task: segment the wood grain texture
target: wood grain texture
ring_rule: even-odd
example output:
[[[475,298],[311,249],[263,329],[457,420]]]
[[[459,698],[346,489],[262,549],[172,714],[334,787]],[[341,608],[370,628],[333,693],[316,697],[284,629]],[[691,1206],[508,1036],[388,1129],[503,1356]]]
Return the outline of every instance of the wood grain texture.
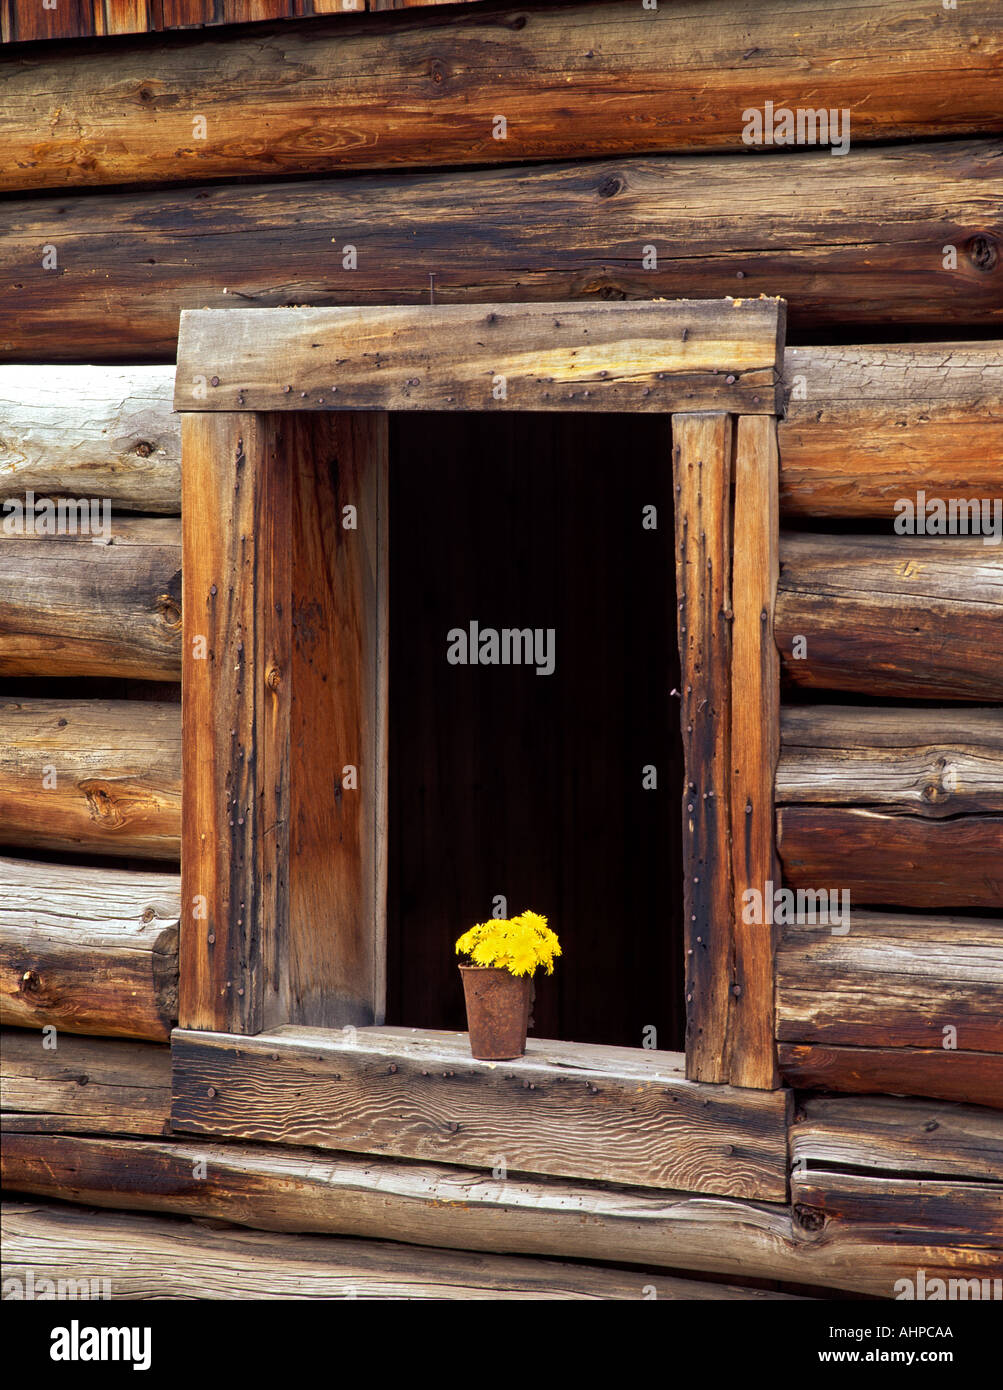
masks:
[[[798,686],[846,691],[881,697],[996,701],[1003,698],[1003,664],[985,658],[998,648],[1003,616],[1003,565],[996,546],[985,545],[983,536],[950,537],[861,535],[857,536],[782,533],[775,633],[787,680]],[[796,636],[808,639],[804,658],[792,656]]]
[[[809,705],[781,708],[781,751],[776,780],[776,803],[868,807],[933,818],[1003,812],[1003,711],[993,708],[895,708]]]
[[[847,807],[782,806],[777,812],[777,843],[787,887],[848,891],[858,905],[893,906],[931,910],[967,908],[998,910],[1003,903],[1003,817],[984,815],[938,821]]]
[[[1003,1116],[982,1107],[955,1105],[910,1098],[812,1097],[804,1098],[790,1132],[791,1154],[794,1168],[844,1170],[915,1178],[976,1180],[1003,1184]]]
[[[681,663],[680,717],[685,759],[685,782],[682,803],[687,1025],[686,1034],[687,1077],[698,1082],[727,1082],[732,1056],[730,1039],[738,1005],[733,971],[735,942],[730,813],[732,689],[731,578],[731,510],[732,418],[726,415],[673,416],[672,429],[676,544],[677,631]]]
[[[787,1294],[675,1277],[650,1270],[622,1271],[597,1266],[397,1245],[386,1242],[236,1230],[208,1230],[187,1220],[73,1209],[37,1203],[3,1203],[3,1279],[39,1280],[84,1279],[108,1280],[112,1300],[181,1299],[260,1300],[272,1299],[461,1300],[643,1300],[652,1286],[663,1300],[786,1300]]]
[[[780,738],[780,661],[773,637],[773,618],[779,563],[778,461],[776,427],[774,418],[742,416],[737,421],[734,462],[732,581],[731,754],[730,803],[734,938],[734,1028],[730,1037],[729,1078],[732,1084],[771,1088],[780,1084],[774,1046],[774,933],[771,925],[747,923],[743,909],[746,892],[768,893],[767,885],[780,883],[774,840],[774,785]]]
[[[899,1047],[1003,1053],[1003,924],[973,917],[943,918],[889,914],[853,913],[847,935],[834,935],[830,925],[786,926],[777,954],[777,1036],[784,1041],[865,1047]]]
[[[495,1167],[502,1159],[510,1170],[779,1201],[786,1196],[786,1092],[703,1086],[685,1080],[679,1054],[530,1040],[525,1057],[495,1066],[471,1059],[466,1034],[397,1029],[321,1030],[286,1028],[246,1039],[177,1030],[172,1039],[175,1128],[203,1134]]]
[[[175,518],[111,517],[111,508],[84,501],[88,518],[81,525],[76,508],[68,516],[70,534],[0,534],[0,675],[109,676],[156,680],[178,679],[180,671],[181,608],[180,525]]]
[[[252,308],[182,314],[175,404],[178,410],[230,410],[236,397],[258,410],[337,408],[343,410],[687,411],[709,409],[773,414],[783,353],[785,306],[775,299],[589,305],[577,304],[395,307],[380,309],[272,309],[266,316]],[[207,393],[200,385],[207,377],[219,384]]]
[[[39,54],[11,74],[3,139],[10,152],[5,188],[47,188],[102,183],[330,172],[351,168],[492,163],[718,149],[743,150],[748,108],[761,109],[768,93],[787,108],[847,110],[855,142],[995,132],[1002,128],[996,86],[1002,52],[994,0],[970,0],[941,24],[917,13],[911,1],[785,0],[735,4],[735,0],[674,1],[656,9],[630,3],[480,7],[438,16],[422,11],[390,26],[336,19],[229,36],[200,35],[166,48],[122,42]],[[184,0],[186,18],[167,19],[179,0],[165,0],[164,23],[204,23],[207,10],[233,13],[233,5]],[[289,13],[289,0],[258,1],[248,20]],[[205,135],[194,136],[193,113],[206,116]],[[503,136],[494,122],[500,112],[507,118]]]
[[[178,875],[48,864],[0,858],[0,1022],[25,1027],[52,1025],[69,1032],[165,1041],[177,1016],[177,943],[180,902]]]
[[[0,332],[0,357],[23,361],[174,360],[181,310],[232,307],[235,295],[243,307],[416,304],[443,304],[578,300],[781,296],[789,303],[792,330],[802,334],[841,324],[880,324],[887,334],[898,324],[985,325],[1003,320],[1003,262],[994,249],[1003,236],[1003,159],[995,142],[988,140],[851,150],[844,160],[818,154],[674,156],[408,176],[368,175],[311,181],[14,200],[4,204],[2,222],[10,271],[2,283],[12,309]],[[42,269],[41,245],[57,246],[59,273]],[[943,269],[943,246],[958,246],[958,269]],[[349,244],[358,250],[357,270],[341,269]],[[644,270],[645,246],[656,246],[657,268]]]
[[[266,783],[266,754],[288,742],[288,698],[282,682],[286,651],[275,647],[276,603],[288,610],[288,571],[280,564],[290,538],[274,481],[277,468],[274,437],[260,416],[187,416],[183,423],[183,554],[185,589],[182,713],[184,770],[182,808],[182,902],[179,1017],[182,1026],[213,1024],[251,1033],[263,1025],[265,964],[277,949],[277,922],[284,912],[286,884],[274,868],[287,858],[288,813],[274,815],[289,793],[280,770],[271,784]],[[273,852],[265,842],[268,833],[282,840]],[[281,532],[282,549],[267,542]]]
[[[292,1022],[331,1027],[384,1021],[386,998],[388,647],[388,423],[385,415],[338,414],[283,422],[284,434],[299,439],[299,451],[286,444],[282,453],[293,473],[291,521],[293,541],[291,676],[289,922],[277,965],[284,992],[266,1023]],[[345,528],[345,508],[357,509],[357,528]]]
[[[34,1030],[4,1029],[0,1054],[2,1126],[13,1132],[69,1132],[158,1136],[168,1132],[170,1105],[170,1056],[168,1047],[155,1043],[59,1034],[48,1038],[58,1045],[53,1049],[45,1045],[45,1035]]]
[[[998,1214],[997,1188],[987,1183],[918,1181],[826,1173],[824,1192],[818,1192],[816,1175],[793,1176],[796,1209],[720,1198],[517,1176],[503,1180],[467,1169],[305,1150],[193,1140],[151,1141],[37,1134],[4,1136],[2,1171],[5,1191],[122,1210],[143,1210],[278,1231],[319,1233],[493,1252],[656,1266],[741,1279],[766,1279],[888,1297],[895,1276],[915,1274],[915,1241],[920,1238],[932,1263],[945,1270],[984,1258]],[[808,1241],[797,1208],[824,1211],[825,1240]],[[964,1204],[965,1191],[978,1196],[978,1203]]]
[[[778,1049],[781,1070],[787,1084],[800,1088],[863,1094],[885,1093],[928,1097],[1003,1109],[1003,1057],[996,1054],[924,1049],[831,1046],[780,1042]]]
[[[894,519],[896,501],[924,490],[930,499],[984,499],[999,494],[1003,464],[1003,343],[996,341],[786,349],[784,368],[786,416],[779,424],[781,467],[780,507],[786,514],[819,517],[878,517]]]
[[[159,366],[101,367],[49,365],[45,367],[0,366],[0,498],[21,497],[30,489],[39,497],[80,497],[108,499],[115,511],[179,514],[181,503],[180,456],[180,420],[172,413],[173,369]]]
[[[177,860],[180,852],[181,766],[181,729],[177,705],[166,702],[32,699],[0,702],[0,844],[120,856]]]
[[[183,922],[181,944],[181,1022],[245,1032],[292,1021],[330,1027],[374,1022],[384,1008],[386,732],[386,420],[343,414],[319,417],[268,415],[191,416],[184,425],[185,565],[191,608],[186,623],[183,713],[186,768],[183,817],[182,900],[200,913]],[[357,525],[345,526],[347,507],[356,508]]]

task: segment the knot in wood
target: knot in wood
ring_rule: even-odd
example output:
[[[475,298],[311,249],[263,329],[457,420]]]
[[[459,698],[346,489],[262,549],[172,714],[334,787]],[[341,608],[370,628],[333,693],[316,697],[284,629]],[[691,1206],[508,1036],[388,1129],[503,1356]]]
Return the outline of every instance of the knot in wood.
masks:
[[[983,272],[990,272],[996,269],[999,258],[997,244],[993,238],[984,234],[979,234],[972,238],[968,248],[971,261],[976,269]]]
[[[41,978],[35,970],[27,970],[22,975],[19,982],[19,987],[22,993],[38,993],[41,989]]]
[[[806,1231],[814,1232],[822,1229],[825,1223],[824,1213],[816,1209],[800,1204],[796,1204],[794,1210],[795,1219],[800,1227]]]

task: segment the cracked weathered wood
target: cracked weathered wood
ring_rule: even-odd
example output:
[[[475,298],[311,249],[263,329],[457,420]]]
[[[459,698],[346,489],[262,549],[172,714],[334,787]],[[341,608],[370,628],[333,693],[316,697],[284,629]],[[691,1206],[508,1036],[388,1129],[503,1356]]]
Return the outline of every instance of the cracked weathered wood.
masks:
[[[1002,265],[996,245],[1003,236],[1003,159],[994,140],[854,149],[844,158],[801,151],[769,155],[667,156],[410,176],[368,175],[306,181],[21,199],[2,204],[5,252],[10,264],[9,312],[0,335],[0,358],[27,360],[174,360],[180,311],[200,308],[406,304],[484,302],[782,296],[797,332],[846,323],[880,325],[883,333],[900,323],[987,324],[1003,320]],[[56,245],[60,271],[42,270],[39,247]],[[958,269],[943,267],[945,244],[957,245]],[[342,269],[349,244],[357,249],[357,269]],[[644,269],[650,245],[657,251],[657,268]]]
[[[808,804],[880,809],[936,818],[981,813],[1003,813],[1003,711],[993,708],[896,708],[808,705],[781,708],[781,751],[776,780],[777,805]]]
[[[781,1041],[862,1047],[894,1047],[1003,1053],[1003,928],[999,921],[969,917],[935,917],[907,914],[852,912],[847,924],[805,924],[784,926],[777,954],[777,1036]]]
[[[184,313],[181,322],[175,402],[177,410],[345,410],[694,411],[708,409],[774,414],[783,355],[785,305],[775,299],[705,301],[682,300],[652,304],[576,304],[394,307],[379,309],[242,309]]]
[[[787,1092],[704,1085],[685,1079],[681,1054],[530,1039],[525,1056],[509,1062],[487,1063],[471,1059],[467,1034],[397,1028],[330,1030],[284,1028],[249,1038],[176,1030],[171,1040],[174,1071],[173,1121],[177,1129],[207,1135],[444,1161],[491,1169],[503,1161],[510,1170],[781,1201],[786,1197]]]
[[[999,1054],[963,1052],[934,1048],[853,1047],[780,1042],[778,1050],[782,1074],[789,1085],[804,1089],[827,1090],[869,1095],[876,1093],[923,1096],[1003,1109],[1003,1057]]]
[[[1003,619],[1003,567],[999,546],[985,544],[982,536],[833,535],[781,533],[780,554],[781,568],[776,607],[775,635],[787,679],[796,685],[896,698],[996,701],[1003,698],[1003,662],[991,658],[999,650]],[[806,639],[803,657],[795,655],[795,638]]]
[[[4,1030],[0,1052],[0,1087],[3,1129],[18,1132],[61,1132],[160,1135],[168,1133],[170,1104],[170,1054],[167,1046],[149,1042],[59,1034],[46,1036],[42,1032],[17,1028]]]
[[[177,679],[180,671],[181,615],[180,524],[177,519],[111,516],[103,502],[88,503],[85,523],[76,509],[66,519],[78,534],[0,534],[0,676],[107,676],[157,680]]]
[[[39,497],[80,497],[108,499],[116,511],[180,514],[180,422],[172,412],[174,370],[165,366],[96,367],[47,364],[39,366],[0,365],[0,498],[21,497],[30,489]]]
[[[178,875],[54,864],[0,858],[0,1023],[36,1028],[51,1025],[68,1032],[166,1041],[177,1016],[177,948],[180,889]]]
[[[781,507],[788,514],[821,517],[895,517],[895,502],[905,497],[915,503],[919,489],[931,499],[983,499],[999,495],[1003,470],[1003,343],[996,341],[864,346],[788,347],[783,367],[787,417],[780,422]]]
[[[822,0],[707,0],[699,5],[619,3],[498,7],[439,17],[422,13],[389,27],[339,18],[225,36],[201,35],[167,46],[127,43],[39,52],[7,77],[2,141],[7,151],[5,189],[333,172],[401,166],[503,163],[689,150],[742,149],[747,107],[762,109],[765,94],[791,109],[847,109],[854,142],[999,131],[999,24],[994,0],[968,0],[942,24],[916,14],[914,0],[878,0],[868,5]],[[185,9],[203,18],[205,0],[185,0]],[[34,16],[51,24],[54,18],[31,0]],[[288,13],[289,0],[272,0],[273,13]],[[383,0],[379,8],[402,8],[407,0]],[[196,136],[195,114],[205,116],[204,135]],[[501,112],[507,122],[501,139],[495,119]],[[245,0],[238,17],[252,18]]]
[[[177,704],[123,700],[48,700],[32,699],[0,703],[0,843],[17,847],[177,860],[180,853],[181,763],[181,726]]]

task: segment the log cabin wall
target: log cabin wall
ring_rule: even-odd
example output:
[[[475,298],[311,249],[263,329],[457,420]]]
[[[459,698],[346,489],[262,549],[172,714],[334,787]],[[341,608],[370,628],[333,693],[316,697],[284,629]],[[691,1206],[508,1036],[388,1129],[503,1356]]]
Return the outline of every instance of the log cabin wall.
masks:
[[[891,526],[899,498],[993,499],[1003,479],[1001,44],[996,0],[922,11],[909,0],[685,0],[650,12],[626,0],[532,6],[321,0],[29,4],[0,3],[3,306],[0,310],[0,481],[4,497],[108,498],[111,528],[99,536],[3,534],[0,543],[0,1001],[4,1025],[4,1168],[14,1269],[58,1248],[66,1265],[131,1246],[149,1263],[121,1285],[185,1294],[225,1255],[250,1297],[272,1269],[323,1296],[345,1287],[489,1290],[491,1296],[638,1297],[651,1279],[682,1297],[722,1296],[700,1276],[887,1297],[921,1243],[930,1273],[998,1269],[1000,1239],[1003,1058],[1001,551],[970,537],[896,536]],[[777,960],[778,1049],[785,1080],[803,1094],[792,1129],[789,1202],[721,1198],[698,1209],[687,1194],[535,1177],[499,1197],[484,1175],[463,1167],[171,1135],[168,1033],[177,1015],[180,800],[180,427],[170,408],[179,312],[203,307],[749,296],[788,300],[787,411],[780,425],[781,573],[775,628],[784,679],[776,836],[786,885],[851,891],[852,928],[785,927]],[[851,110],[850,151],[745,146],[744,110],[767,102]],[[240,1226],[301,1233],[301,1246],[257,1244]],[[164,1253],[182,1244],[196,1283],[163,1274]],[[236,1236],[191,1228],[192,1215],[237,1223]],[[52,1197],[148,1214],[81,1214]],[[469,1251],[507,1255],[490,1273]]]

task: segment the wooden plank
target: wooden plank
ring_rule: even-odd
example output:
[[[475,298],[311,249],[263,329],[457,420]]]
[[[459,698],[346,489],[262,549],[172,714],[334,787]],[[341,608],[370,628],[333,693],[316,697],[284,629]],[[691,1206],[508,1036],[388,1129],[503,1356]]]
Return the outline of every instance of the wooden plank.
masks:
[[[786,1092],[703,1086],[686,1080],[679,1054],[530,1040],[525,1057],[498,1066],[473,1060],[465,1034],[397,1029],[323,1030],[285,1028],[246,1039],[178,1030],[173,1036],[175,1128],[203,1134],[459,1163],[493,1169],[502,1160],[509,1170],[780,1201],[786,1199]]]
[[[778,1050],[782,1073],[788,1084],[803,1089],[820,1089],[861,1094],[886,1093],[929,1097],[1003,1109],[1003,1058],[999,1054],[977,1053],[931,1049],[828,1046],[780,1042]]]
[[[288,816],[270,817],[260,803],[268,785],[269,812],[288,790],[279,767],[269,785],[265,765],[267,753],[288,739],[288,700],[282,682],[286,653],[279,647],[267,666],[260,664],[277,631],[274,606],[281,585],[281,550],[269,547],[271,517],[289,515],[277,504],[275,439],[260,416],[186,416],[182,432],[185,601],[182,709],[184,771],[182,809],[182,904],[179,1016],[182,1026],[226,1023],[234,1031],[255,1031],[263,1025],[265,963],[277,949],[277,919],[284,901],[284,882],[265,843],[266,827],[286,841]],[[280,565],[279,576],[272,576],[271,559]]]
[[[976,1230],[986,1233],[992,1242],[991,1249],[999,1258],[1003,1258],[1003,1183],[981,1183],[969,1181],[941,1182],[922,1179],[862,1175],[824,1170],[816,1172],[806,1168],[802,1176],[792,1175],[792,1198],[795,1208],[817,1220],[818,1214],[842,1216],[849,1221],[893,1225],[899,1228]]]
[[[290,812],[292,827],[288,928],[277,966],[286,994],[266,1018],[267,1027],[284,1021],[332,1027],[383,1022],[386,996],[387,762],[388,704],[388,417],[338,412],[331,415],[282,421],[284,433],[300,441],[296,455],[287,445],[282,454],[296,468],[292,500],[293,572],[292,582]],[[346,508],[357,508],[357,529],[345,529]]]
[[[167,702],[27,699],[0,702],[0,843],[24,847],[177,860],[180,851],[181,767],[181,733],[178,706]]]
[[[12,310],[0,334],[0,358],[26,361],[174,360],[181,310],[230,307],[236,298],[246,307],[415,304],[505,302],[778,295],[789,301],[792,331],[803,334],[846,323],[880,325],[886,335],[900,323],[987,324],[1003,319],[1003,296],[993,292],[1003,271],[991,248],[1002,236],[1003,177],[997,143],[990,140],[852,150],[845,159],[801,152],[756,159],[743,155],[650,158],[422,175],[421,179],[380,175],[262,184],[15,200],[2,204]],[[43,270],[39,246],[57,245],[59,275]],[[959,270],[943,269],[943,246],[958,245]],[[357,248],[357,269],[343,271],[347,245]],[[655,246],[658,265],[645,270],[646,246]]]
[[[777,812],[777,842],[786,885],[795,889],[836,889],[851,893],[852,901],[862,905],[885,905],[931,910],[968,908],[998,909],[1003,903],[1003,816],[971,816],[939,821],[843,807],[786,806]]]
[[[782,533],[775,631],[786,678],[798,686],[847,691],[881,697],[996,701],[1003,698],[1003,667],[986,659],[986,652],[995,650],[1003,616],[1003,568],[994,546],[984,544],[983,536],[826,535]],[[793,653],[796,637],[807,639],[803,657]]]
[[[5,517],[5,533],[0,536],[0,675],[112,676],[154,680],[177,679],[180,672],[181,605],[180,524],[173,518],[112,517],[110,502],[95,498],[76,504],[64,499],[35,515],[22,500],[16,513]],[[59,526],[60,507],[66,512],[67,534],[38,534],[40,524]],[[18,534],[6,534],[6,523],[16,521],[27,529]]]
[[[377,309],[290,309],[189,312],[182,314],[175,405],[178,410],[231,410],[236,400],[258,410],[348,409],[383,410],[684,411],[711,409],[773,414],[783,353],[784,307],[777,299],[586,305],[576,304],[396,307]],[[206,377],[216,386],[205,392]]]
[[[64,1035],[47,1035],[34,1031],[15,1029],[4,1031],[0,1067],[3,1128],[14,1132],[61,1132],[160,1135],[169,1131],[170,1089],[170,1055],[167,1046],[146,1042]]]
[[[554,5],[429,15],[424,8],[389,27],[339,18],[228,36],[225,45],[206,35],[166,47],[119,43],[41,54],[6,78],[7,189],[332,172],[399,165],[488,164],[694,150],[747,151],[748,109],[763,110],[764,94],[775,93],[780,109],[846,112],[837,131],[854,142],[1000,132],[998,13],[992,0],[969,0],[942,25],[917,16],[911,0],[826,4],[825,0],[766,0],[757,4],[720,0],[646,7],[615,3]],[[164,27],[214,22],[207,0],[165,0]],[[240,20],[261,18],[262,0],[248,13],[245,0]],[[192,134],[195,113],[206,116],[205,135]],[[229,22],[233,7],[216,5],[216,22]],[[334,0],[327,12],[366,7]],[[255,139],[247,142],[247,113],[253,113]],[[271,12],[284,13],[286,0],[273,0]],[[278,75],[295,71],[293,84]]]
[[[672,418],[676,545],[676,589],[682,694],[680,708],[686,779],[682,801],[687,1024],[686,1035],[687,1078],[698,1081],[723,1082],[729,1079],[731,1056],[730,1037],[738,1005],[733,970],[735,932],[730,860],[731,696],[731,471],[732,425],[730,416],[707,414]]]
[[[853,913],[845,935],[837,935],[829,925],[786,926],[777,955],[777,1037],[786,1041],[867,1047],[905,1047],[1003,1053],[1003,926],[997,921],[970,917],[942,918],[888,914]]]
[[[650,1270],[622,1271],[596,1266],[396,1245],[383,1241],[366,1241],[237,1230],[207,1230],[190,1221],[84,1210],[34,1203],[3,1203],[3,1278],[38,1287],[41,1280],[91,1280],[112,1299],[368,1299],[547,1300],[646,1299],[653,1288],[659,1300],[785,1300],[790,1296],[770,1291],[683,1279]]]
[[[775,934],[771,925],[748,923],[745,909],[748,891],[763,897],[771,891],[767,884],[779,884],[779,868],[774,845],[774,785],[780,738],[780,662],[773,636],[773,615],[778,573],[778,463],[776,425],[774,418],[743,416],[737,421],[733,512],[731,717],[730,754],[731,873],[733,888],[734,953],[734,1027],[730,1034],[729,1078],[732,1084],[771,1088],[781,1084],[775,1056],[774,975]]]
[[[41,863],[0,858],[3,895],[0,899],[0,1022],[25,1027],[52,1025],[65,1031],[166,1041],[177,1016],[177,943],[180,902],[178,875]]]
[[[39,497],[94,497],[108,500],[116,511],[180,514],[180,421],[172,412],[174,369],[157,366],[105,367],[49,365],[42,369],[17,365],[0,366],[0,498],[23,497],[29,489]]]
[[[810,705],[781,708],[781,752],[776,781],[777,804],[856,805],[936,818],[954,815],[1003,812],[1003,713],[996,709],[964,709],[890,708]]]
[[[917,1236],[928,1248],[923,1261],[948,1271],[980,1258],[996,1243],[997,1189],[992,1185],[867,1178],[849,1216],[852,1175],[827,1175],[824,1242],[806,1241],[801,1223],[788,1208],[727,1199],[526,1177],[499,1178],[467,1169],[296,1149],[215,1143],[203,1140],[144,1141],[58,1135],[5,1135],[2,1160],[5,1191],[123,1210],[145,1210],[277,1231],[322,1233],[483,1251],[658,1266],[740,1279],[764,1279],[888,1297],[894,1278],[915,1273]],[[804,1176],[794,1176],[800,1206],[817,1212],[823,1201]],[[977,1194],[977,1204],[963,1205],[966,1190]]]
[[[784,366],[786,417],[779,424],[782,511],[792,515],[823,517],[879,517],[894,520],[896,501],[925,492],[928,498],[978,500],[998,495],[1003,464],[1003,343],[996,341],[787,348]]]
[[[182,899],[199,913],[184,921],[181,938],[181,1023],[245,1032],[292,1021],[327,1027],[371,1023],[383,1012],[385,907],[386,575],[386,421],[339,414],[326,417],[233,415],[186,417],[184,440],[186,614],[183,713],[186,768],[183,818]],[[345,526],[347,507],[357,508],[357,525]]]

